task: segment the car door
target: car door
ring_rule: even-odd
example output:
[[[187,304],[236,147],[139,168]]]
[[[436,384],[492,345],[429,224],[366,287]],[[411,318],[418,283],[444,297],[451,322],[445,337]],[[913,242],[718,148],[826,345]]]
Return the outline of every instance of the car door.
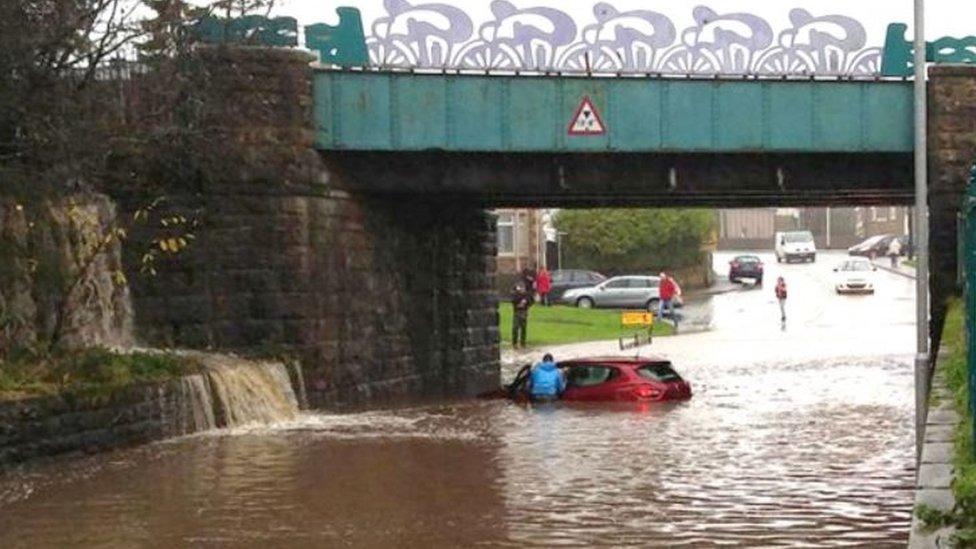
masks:
[[[634,277],[630,279],[629,289],[626,300],[621,306],[632,308],[645,308],[648,302],[651,298],[656,296],[652,279],[645,277]]]
[[[619,307],[625,301],[629,287],[629,279],[621,277],[611,279],[599,286],[594,295],[597,305],[604,307]]]
[[[614,399],[614,383],[620,376],[619,370],[613,366],[593,364],[576,364],[569,366],[566,370],[567,387],[562,397],[564,400],[581,401],[605,401]]]

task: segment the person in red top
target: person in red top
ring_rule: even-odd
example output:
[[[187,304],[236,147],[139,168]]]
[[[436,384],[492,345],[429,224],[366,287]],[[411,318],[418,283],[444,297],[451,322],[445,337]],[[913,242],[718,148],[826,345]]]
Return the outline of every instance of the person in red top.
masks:
[[[775,294],[778,301],[781,312],[781,321],[785,323],[786,319],[785,310],[785,302],[787,298],[787,289],[785,281],[783,277],[778,277],[775,289]]]
[[[669,315],[674,317],[674,305],[673,301],[677,295],[678,291],[678,286],[674,280],[664,272],[660,273],[659,294],[660,300],[659,317],[664,318],[666,314],[666,309]]]
[[[550,274],[546,268],[542,266],[536,276],[536,289],[540,297],[540,302],[545,306],[549,306],[549,294],[551,290],[551,284],[552,280]]]

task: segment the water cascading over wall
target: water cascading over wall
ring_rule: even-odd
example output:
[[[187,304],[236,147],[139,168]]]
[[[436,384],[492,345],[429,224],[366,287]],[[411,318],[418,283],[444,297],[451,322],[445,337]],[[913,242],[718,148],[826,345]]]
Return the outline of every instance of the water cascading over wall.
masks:
[[[205,369],[202,373],[186,376],[180,380],[181,403],[178,422],[182,427],[182,435],[219,428],[256,424],[271,424],[296,419],[300,413],[298,401],[286,366],[280,362],[247,362],[224,356],[209,355],[203,359]]]
[[[129,386],[95,398],[78,395],[55,395],[0,402],[0,469],[36,458],[75,452],[89,453],[227,427],[274,424],[296,419],[300,411],[293,383],[303,375],[298,364],[292,365],[292,371],[282,362],[252,361],[235,357],[200,354],[201,372],[170,381]]]

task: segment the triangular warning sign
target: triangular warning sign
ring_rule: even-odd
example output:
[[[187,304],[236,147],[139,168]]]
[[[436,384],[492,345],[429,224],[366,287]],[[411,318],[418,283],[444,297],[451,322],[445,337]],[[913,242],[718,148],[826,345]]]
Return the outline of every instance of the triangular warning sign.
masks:
[[[601,135],[605,134],[606,130],[605,126],[597,110],[588,96],[585,96],[576,111],[570,123],[568,130],[568,135]]]

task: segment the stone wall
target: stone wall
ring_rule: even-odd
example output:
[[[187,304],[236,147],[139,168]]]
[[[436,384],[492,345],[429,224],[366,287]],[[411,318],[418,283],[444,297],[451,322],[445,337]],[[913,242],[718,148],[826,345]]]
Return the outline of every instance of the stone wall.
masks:
[[[57,330],[62,342],[68,346],[125,346],[132,343],[132,311],[127,285],[115,275],[121,272],[121,248],[115,239],[100,247],[115,219],[115,205],[104,195],[93,193],[80,193],[55,200],[37,198],[23,203],[12,196],[0,197],[0,335],[0,355],[11,348],[50,340]]]
[[[976,65],[934,65],[929,70],[928,108],[929,152],[929,188],[931,271],[931,301],[933,349],[937,348],[945,315],[947,298],[957,291],[957,215],[969,176],[969,170],[976,158]]]
[[[202,205],[206,217],[193,245],[184,255],[161,265],[158,277],[136,280],[134,290],[139,335],[149,343],[170,346],[295,353],[302,359],[310,403],[314,408],[339,403],[358,403],[382,398],[474,393],[498,385],[497,315],[491,290],[494,236],[491,219],[479,208],[354,197],[335,191],[322,195],[288,196],[210,195]]]
[[[195,432],[196,428],[186,387],[180,379],[169,382],[129,387],[106,397],[95,398],[64,395],[0,402],[0,471],[9,466],[37,458],[75,452],[93,453],[119,447],[148,442]]]
[[[151,234],[136,234],[128,252],[139,336],[148,344],[295,354],[302,359],[311,407],[374,402],[380,399],[473,394],[499,385],[497,317],[492,289],[495,247],[494,221],[477,202],[345,192],[348,175],[312,148],[311,73],[307,56],[299,52],[253,48],[218,48],[201,50],[199,101],[216,109],[203,108],[198,126],[227,151],[218,158],[201,163],[198,179],[172,186],[167,207],[199,222],[190,249],[160,261],[156,277],[137,277],[138,255]]]

